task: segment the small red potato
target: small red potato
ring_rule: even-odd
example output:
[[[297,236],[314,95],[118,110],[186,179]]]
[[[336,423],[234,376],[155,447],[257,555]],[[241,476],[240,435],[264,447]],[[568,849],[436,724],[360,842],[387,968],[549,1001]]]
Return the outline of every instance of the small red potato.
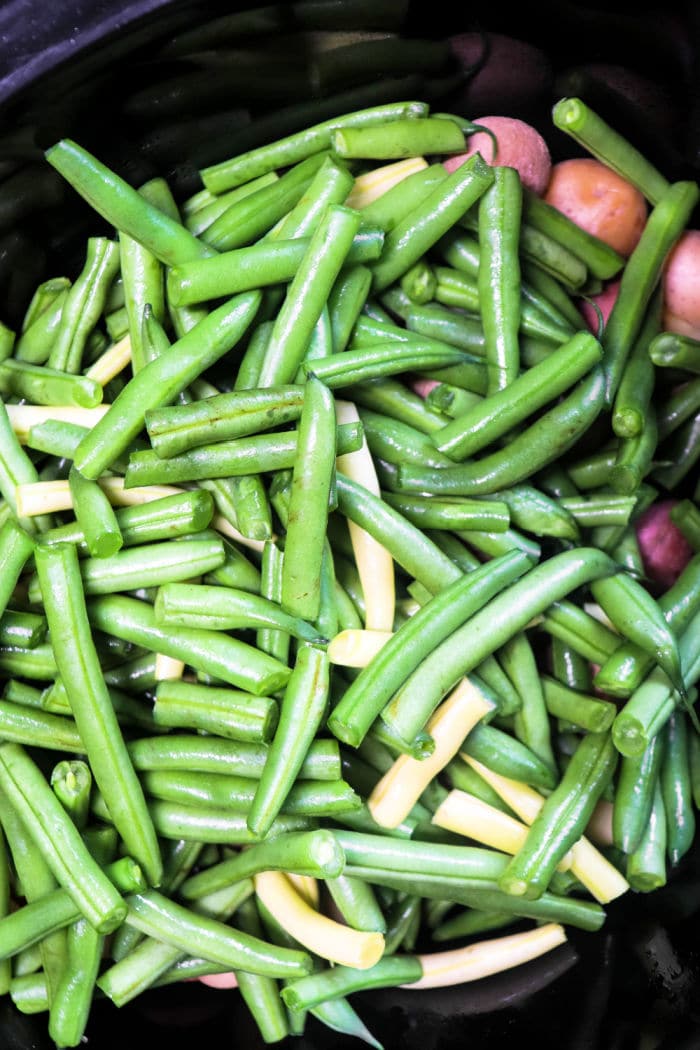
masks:
[[[547,203],[560,210],[579,226],[608,244],[625,257],[629,256],[638,243],[647,218],[647,204],[641,192],[607,166],[592,158],[576,158],[562,161],[553,166],[550,181],[544,196]]]
[[[666,330],[700,340],[700,230],[687,230],[681,237],[671,252],[665,265],[662,280],[664,300],[664,326]]]
[[[478,151],[487,162],[494,165],[512,167],[518,170],[522,184],[541,196],[549,183],[552,166],[549,150],[543,138],[535,128],[520,119],[501,116],[484,116],[473,122],[488,128],[496,135],[498,147],[494,155],[494,143],[486,132],[476,132],[468,138],[468,151],[449,158],[443,163],[448,171],[453,171]]]

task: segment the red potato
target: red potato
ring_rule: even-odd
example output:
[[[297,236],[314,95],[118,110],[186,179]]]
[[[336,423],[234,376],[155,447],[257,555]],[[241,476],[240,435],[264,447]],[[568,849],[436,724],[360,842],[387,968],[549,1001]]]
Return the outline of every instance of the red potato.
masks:
[[[693,550],[681,531],[669,518],[669,512],[675,504],[676,500],[664,500],[654,504],[640,516],[636,526],[637,537],[646,573],[651,580],[664,590],[668,589],[677,579],[683,569],[693,555]]]
[[[547,104],[550,96],[553,75],[550,60],[541,49],[529,43],[504,34],[489,32],[468,32],[454,35],[448,41],[450,50],[463,69],[467,71],[478,65],[478,69],[457,93],[451,104],[456,111],[469,115],[480,112],[500,112],[527,118]]]
[[[592,333],[597,335],[599,322],[598,315],[593,303],[597,304],[602,314],[604,324],[606,323],[619,292],[620,286],[620,280],[616,279],[607,283],[601,293],[589,297],[592,302],[588,300],[581,300],[579,308]]]
[[[448,171],[453,171],[478,151],[488,163],[516,168],[524,185],[540,196],[548,185],[552,168],[549,150],[544,139],[534,127],[517,118],[498,116],[485,116],[473,121],[490,129],[496,136],[498,146],[495,156],[492,138],[486,132],[477,132],[469,137],[467,152],[449,158],[443,163]]]
[[[592,158],[576,158],[562,161],[553,166],[550,181],[544,196],[546,202],[560,210],[581,227],[604,241],[625,257],[629,256],[639,240],[647,218],[647,204],[641,192],[607,166]]]
[[[670,254],[665,266],[662,281],[664,300],[664,327],[668,330],[700,340],[700,230],[688,230],[683,234]]]
[[[198,978],[200,982],[210,987],[218,989],[229,989],[237,987],[237,980],[235,974],[231,972],[230,973],[214,974],[205,976]]]

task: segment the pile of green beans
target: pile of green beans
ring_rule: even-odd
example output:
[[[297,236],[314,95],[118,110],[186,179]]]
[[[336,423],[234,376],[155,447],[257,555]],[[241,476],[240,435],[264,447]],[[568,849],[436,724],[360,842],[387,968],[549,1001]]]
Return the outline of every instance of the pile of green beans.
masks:
[[[266,1042],[302,1033],[306,1015],[378,1046],[346,997],[361,989],[429,981],[436,945],[462,946],[507,925],[516,938],[544,922],[595,932],[622,891],[646,892],[665,884],[692,845],[700,793],[700,727],[694,708],[700,676],[700,489],[692,481],[700,456],[700,347],[662,329],[660,270],[699,198],[694,182],[670,184],[579,100],[561,100],[554,123],[646,192],[651,212],[639,245],[627,261],[525,192],[515,168],[492,168],[477,154],[449,175],[439,162],[464,149],[474,125],[411,99],[343,114],[201,170],[201,192],[178,203],[163,179],[133,188],[75,141],[59,140],[45,158],[114,233],[88,238],[82,271],[45,281],[28,305],[21,331],[0,328],[0,988],[23,1010],[45,1013],[57,1047],[80,1045],[95,996],[121,1005],[152,986],[231,971]],[[690,554],[669,590],[650,579],[636,528],[647,510],[667,501]],[[587,331],[579,299],[613,276],[621,279],[620,297],[601,333]],[[489,832],[445,817],[451,803],[487,808]],[[340,947],[345,937],[372,950],[351,966]],[[408,159],[418,162],[391,182],[375,170]],[[490,839],[501,820],[518,839],[511,848]],[[368,197],[370,172],[381,190]]]

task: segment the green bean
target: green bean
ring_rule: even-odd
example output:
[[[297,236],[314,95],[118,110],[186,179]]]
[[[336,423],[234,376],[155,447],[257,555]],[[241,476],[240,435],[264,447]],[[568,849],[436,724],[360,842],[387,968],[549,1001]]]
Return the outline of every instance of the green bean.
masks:
[[[57,888],[57,883],[41,850],[5,794],[0,795],[0,816],[6,840],[23,894],[28,904],[40,901]],[[59,931],[42,939],[38,946],[39,959],[46,976],[48,992],[50,997],[62,974],[65,962],[66,943],[63,933]],[[60,890],[64,896],[68,896],[66,890]]]
[[[491,694],[500,714],[506,717],[513,715],[519,710],[522,704],[522,700],[518,692],[498,661],[495,656],[487,656],[476,668],[476,675],[471,673],[470,678],[486,695]]]
[[[661,484],[670,491],[676,489],[697,463],[700,456],[700,412],[688,420],[657,453],[658,457],[663,462],[654,469],[651,475],[653,481]]]
[[[299,430],[297,459],[293,467],[289,507],[289,517],[282,568],[281,591],[281,604],[288,613],[312,621],[316,619],[320,610],[322,560],[327,521],[330,486],[335,468],[336,444],[333,439],[336,431],[336,418],[334,401],[326,386],[312,378],[306,385]]]
[[[513,915],[507,912],[494,911],[490,912],[468,908],[449,918],[433,930],[432,939],[439,942],[465,937],[511,925],[514,920]]]
[[[235,189],[220,195],[214,195],[205,190],[200,192],[207,195],[201,199],[202,203],[196,206],[196,195],[183,203],[182,210],[185,226],[196,236],[200,236],[208,226],[226,210],[230,205],[254,192],[258,189],[277,181],[279,177],[276,172],[269,172]]]
[[[565,214],[546,202],[532,191],[526,188],[523,194],[523,219],[535,228],[561,242],[583,261],[592,275],[602,280],[607,280],[615,276],[624,266],[624,258],[604,241],[588,232],[568,218]]]
[[[689,765],[688,733],[685,713],[681,710],[673,712],[663,730],[664,746],[659,773],[659,782],[666,813],[667,835],[667,853],[670,864],[675,867],[691,846],[694,837],[696,824],[693,804]]]
[[[343,115],[313,126],[270,144],[239,155],[231,160],[222,162],[205,169],[200,173],[206,188],[217,194],[247,182],[251,179],[282,166],[286,167],[329,147],[333,132],[340,129],[365,127],[407,117],[414,119],[426,115],[427,106],[419,101],[389,104]]]
[[[125,306],[131,347],[132,367],[136,372],[150,359],[143,346],[143,323],[145,307],[150,308],[152,318],[162,324],[165,318],[164,271],[160,261],[151,251],[124,232],[120,233],[121,269],[125,292]],[[163,193],[170,193],[167,185],[160,179],[154,179],[140,188],[140,193],[150,205],[158,207]],[[175,219],[166,208],[160,208],[169,217]]]
[[[501,775],[547,790],[552,789],[555,785],[555,777],[551,766],[547,763],[530,747],[516,738],[490,725],[480,723],[470,731],[461,748],[462,753],[467,754]]]
[[[391,702],[387,714],[404,739],[411,739],[423,726],[444,695],[466,674],[527,626],[531,619],[584,583],[614,572],[614,564],[604,553],[591,548],[579,548],[553,556],[544,563],[529,570],[516,582],[505,587],[440,644],[436,646],[401,686]]]
[[[662,441],[700,411],[700,376],[673,388],[671,392],[657,407],[658,438]]]
[[[0,529],[0,612],[5,610],[12,597],[19,579],[34,549],[34,541],[20,526],[14,518],[9,518]]]
[[[560,921],[567,924],[592,931],[600,929],[605,917],[604,910],[594,903],[544,892],[537,900],[526,899],[506,893],[499,889],[497,881],[488,878],[470,880],[463,877],[439,876],[418,876],[414,873],[370,868],[350,864],[346,870],[349,875],[360,878],[365,878],[380,886],[385,886],[404,892],[414,892],[430,899],[447,900],[482,910],[507,911],[514,915],[550,921]]]
[[[11,359],[0,362],[0,393],[7,396],[25,399],[33,404],[56,405],[74,405],[87,408],[95,407],[101,403],[103,394],[100,384],[87,376],[72,375],[66,372],[36,364]]]
[[[266,1043],[278,1041],[289,1034],[287,1020],[277,984],[272,978],[254,974],[241,969],[236,972],[237,983],[242,996],[256,1023],[263,1039]],[[253,900],[247,899],[237,910],[237,920],[242,932],[262,939],[263,933],[257,909]]]
[[[81,910],[67,889],[61,887],[47,892],[0,921],[0,957],[7,958],[63,929],[81,918]],[[131,858],[123,857],[103,869],[93,860],[102,877],[121,901],[118,891],[132,892],[146,888],[143,875]]]
[[[546,610],[540,627],[554,638],[558,638],[568,644],[577,652],[592,662],[601,664],[619,647],[620,639],[618,635],[598,619],[570,601],[562,600],[554,603]]]
[[[83,760],[63,760],[54,767],[51,773],[50,783],[55,794],[79,830],[83,830],[87,822],[89,807],[90,792],[92,787],[92,774],[88,765]]]
[[[670,629],[658,604],[645,588],[626,573],[617,573],[604,580],[596,580],[591,583],[591,593],[620,633],[652,656],[680,692],[684,692],[678,646],[675,636]]]
[[[84,268],[67,293],[60,320],[48,360],[49,368],[76,374],[80,370],[87,339],[103,311],[107,290],[119,269],[119,247],[117,243],[102,237],[90,237],[87,243],[87,254]]]
[[[582,834],[600,795],[613,775],[617,759],[617,753],[610,734],[588,734],[581,739],[558,785],[547,799],[531,826],[524,844],[508,865],[498,882],[507,893],[536,899],[546,889],[557,864]]]
[[[568,396],[519,433],[507,446],[473,463],[456,465],[442,470],[426,471],[408,464],[399,468],[398,481],[401,491],[421,491],[435,494],[488,495],[522,482],[566,452],[588,428],[601,412],[604,389],[604,376],[597,367],[576,385]]]
[[[437,279],[435,269],[423,258],[417,262],[402,276],[400,284],[402,290],[413,303],[423,304],[430,302],[435,296],[437,289]]]
[[[268,749],[263,745],[195,735],[179,734],[175,736],[145,738],[129,742],[128,749],[135,767],[138,771],[157,770],[198,770],[204,772],[223,773],[258,779],[266,762]],[[298,773],[298,779],[322,780],[326,781],[340,779],[341,767],[337,741],[318,739],[312,743]]]
[[[665,741],[663,732],[651,739],[648,745],[640,755],[622,756],[613,804],[613,841],[616,847],[631,855],[640,847],[652,813]]]
[[[312,237],[289,286],[285,300],[274,324],[259,378],[260,386],[266,386],[293,381],[304,356],[306,345],[341,268],[347,257],[352,240],[358,231],[360,219],[359,213],[339,205],[330,205]]]
[[[0,670],[10,676],[24,677],[41,681],[52,681],[58,672],[53,647],[48,641],[29,650],[11,646],[0,647]]]
[[[179,581],[215,570],[224,563],[225,555],[222,540],[218,537],[189,539],[185,537],[178,539],[178,543],[166,542],[140,545],[108,557],[84,559],[81,563],[81,574],[85,595],[105,594],[144,587],[156,587],[174,585]]]
[[[367,970],[359,971],[350,967],[337,966],[287,984],[281,993],[284,1002],[296,1009],[309,1009],[322,1002],[360,990],[408,984],[420,979],[422,975],[422,968],[418,958],[411,956],[395,956],[383,959]]]
[[[552,772],[556,772],[557,767],[552,746],[550,723],[544,697],[543,688],[533,650],[526,632],[519,632],[507,641],[500,651],[500,663],[518,692],[521,699],[521,705],[514,715],[514,727],[515,737],[533,751]]]
[[[167,840],[196,842],[206,844],[226,846],[247,846],[259,840],[247,827],[244,814],[234,811],[229,807],[201,804],[195,806],[159,799],[149,801],[148,810],[155,829],[160,839]],[[317,825],[313,818],[286,814],[281,814],[272,824],[270,835],[282,834],[289,831],[304,830]],[[106,822],[110,822],[110,815],[102,797],[98,793],[93,800],[93,813],[96,818]]]
[[[45,641],[47,629],[44,617],[37,613],[23,612],[7,609],[0,618],[0,645],[11,646],[26,648],[33,648]]]
[[[623,755],[638,755],[642,753],[651,739],[667,721],[676,706],[676,695],[666,673],[659,668],[654,668],[632,694],[618,714],[613,725],[613,738],[618,749]],[[700,612],[695,614],[679,638],[679,646],[684,682],[686,690],[695,683],[700,675],[700,652],[697,644],[696,633],[700,624]]]
[[[475,318],[464,316],[437,303],[432,302],[412,307],[406,319],[407,328],[418,335],[442,341],[479,357],[486,357],[486,343],[481,322]]]
[[[637,501],[634,497],[603,494],[604,495],[575,498],[568,497],[560,500],[560,504],[564,510],[570,512],[577,522],[585,528],[591,528],[599,526],[624,525],[628,523]]]
[[[562,500],[554,500],[532,485],[518,484],[504,490],[500,490],[492,494],[495,499],[504,503],[509,508],[512,525],[538,536],[551,536],[575,542],[580,541],[580,533],[576,519],[569,509],[562,505]]]
[[[345,127],[334,132],[331,141],[333,153],[343,158],[392,159],[399,159],[427,154],[438,154],[463,151],[466,147],[464,134],[455,122],[437,116],[414,119],[395,120],[390,123],[360,128]]]
[[[100,932],[108,932],[116,928],[127,913],[120,895],[90,855],[77,831],[36,765],[20,745],[7,742],[0,745],[0,780],[6,793],[35,840],[42,850],[51,869],[58,881],[64,886],[79,909]]]
[[[651,407],[644,423],[644,427],[640,434],[631,438],[621,438],[615,460],[609,475],[609,485],[614,491],[624,495],[636,495],[643,480],[651,471],[657,451],[657,443],[658,433],[654,411]]]
[[[527,417],[570,387],[601,360],[601,347],[590,334],[578,333],[566,344],[553,352],[546,362],[536,366],[510,384],[509,388],[488,398],[469,412],[432,435],[437,447],[454,459],[466,458],[502,436]]]
[[[131,454],[125,478],[126,488],[155,484],[162,484],[209,479],[225,479],[234,476],[247,476],[253,471],[260,472],[279,471],[294,466],[298,446],[298,434],[294,432],[274,432],[219,442],[213,445],[203,445],[165,460],[151,450]],[[342,454],[357,450],[361,443],[361,427],[357,424],[339,424],[337,431],[337,453]]]
[[[555,126],[568,134],[596,158],[639,189],[652,204],[657,204],[668,190],[668,182],[638,151],[579,98],[564,98],[553,107],[552,116]]]
[[[266,976],[283,977],[308,973],[311,968],[310,960],[306,953],[277,948],[257,938],[233,929],[220,921],[197,915],[152,889],[146,893],[132,895],[127,898],[128,912],[126,921],[148,935],[157,937],[186,953],[194,943],[204,957],[233,969],[239,968]]]
[[[613,432],[621,438],[632,438],[640,435],[648,424],[649,413],[653,410],[650,405],[655,383],[655,375],[654,362],[650,355],[651,349],[661,327],[662,299],[659,288],[651,300],[642,326],[622,372],[618,389],[615,398],[612,419]]]
[[[424,529],[470,530],[477,529],[501,533],[506,531],[510,522],[509,510],[505,502],[472,500],[462,498],[428,499],[418,496],[413,497],[397,493],[383,492],[383,499],[407,518],[412,523]]]
[[[252,779],[192,772],[176,773],[165,771],[153,771],[142,776],[145,791],[153,798],[194,808],[204,807],[234,816],[243,817],[253,800],[258,782]],[[282,807],[281,814],[285,817],[333,817],[337,814],[359,809],[361,804],[359,796],[343,781],[303,782],[292,786]]]
[[[246,293],[229,301],[210,313],[203,321],[175,343],[168,352],[152,360],[130,380],[102,418],[81,442],[73,464],[85,477],[94,480],[123,452],[142,429],[146,412],[169,402],[201,373],[234,346],[250,323],[260,303],[260,293]]]
[[[373,288],[375,292],[383,291],[399,278],[438,241],[464,212],[481,197],[493,181],[493,171],[477,154],[438,184],[409,214],[388,232],[381,260],[373,265]]]
[[[644,650],[632,643],[623,643],[607,659],[596,674],[595,683],[603,691],[615,697],[626,697],[639,685],[653,665],[653,658]],[[700,608],[700,558],[693,557],[687,564],[676,581],[657,601],[668,625],[677,637],[684,631],[691,619]]]
[[[193,728],[236,740],[268,743],[272,736],[277,720],[277,704],[272,698],[258,697],[239,691],[173,680],[160,682],[157,688],[153,716],[157,724],[163,726]]]
[[[8,991],[13,1003],[18,1010],[24,1014],[36,1014],[48,1011],[49,1007],[47,982],[46,975],[42,972],[17,975],[12,978]]]
[[[680,500],[669,512],[670,520],[677,526],[691,546],[696,551],[700,551],[700,512],[691,500]]]
[[[520,234],[520,248],[523,259],[539,267],[547,274],[560,282],[571,294],[575,294],[585,286],[589,271],[584,261],[561,242],[526,222],[522,222]]]
[[[247,628],[263,628],[279,629],[300,640],[315,644],[323,644],[325,640],[310,623],[286,613],[274,602],[241,590],[201,584],[165,583],[159,590],[154,607],[156,618],[159,624],[167,627],[178,626],[208,628],[216,630],[233,630]]]
[[[426,434],[444,425],[446,416],[428,407],[423,398],[414,393],[399,381],[386,378],[377,380],[372,380],[359,384],[352,389],[352,400],[359,406],[383,413],[389,417],[412,426]]]
[[[57,665],[65,685],[77,727],[84,742],[96,783],[107,798],[117,826],[127,847],[142,865],[151,883],[158,884],[161,871],[160,853],[138,781],[131,764],[103,677],[90,631],[80,579],[79,564],[75,548],[60,544],[58,547],[37,549],[35,558]]]
[[[359,880],[350,879],[342,875],[327,880],[326,885],[331,897],[346,923],[354,929],[384,933],[386,929],[386,921],[371,887],[366,883]]]
[[[617,709],[613,703],[590,696],[573,689],[549,676],[543,676],[542,682],[546,707],[550,715],[573,724],[589,732],[604,732],[611,728]]]
[[[455,579],[406,622],[361,672],[332,711],[328,721],[329,727],[338,738],[356,747],[397,689],[408,679],[435,648],[505,586],[524,572],[529,564],[528,558],[517,551],[502,559]],[[427,718],[411,731],[399,731],[399,736],[408,741],[412,740],[422,728]]]
[[[433,189],[446,180],[447,172],[441,163],[434,163],[425,168],[414,172],[386,191],[362,209],[363,219],[367,223],[380,226],[387,233],[397,226],[415,208],[420,205]]]
[[[211,250],[195,238],[180,224],[149,203],[141,195],[84,149],[69,139],[63,139],[46,151],[46,159],[100,215],[117,228],[120,233],[125,233],[149,250],[157,259],[168,265],[211,254]]]
[[[254,834],[263,835],[268,831],[300,769],[307,749],[319,727],[327,706],[329,685],[329,661],[324,651],[306,644],[298,650],[294,667],[281,703],[279,721],[247,818],[247,825]]]
[[[101,962],[105,936],[95,929],[83,915],[68,927],[66,936],[67,946],[66,968],[52,996],[49,1020],[49,1033],[58,1046],[77,1046],[83,1037],[91,1008],[95,985]],[[103,841],[96,850],[97,859],[105,864],[114,853],[113,844]],[[87,808],[89,790],[84,793]]]
[[[167,630],[158,626],[153,608],[145,602],[124,596],[111,595],[92,599],[88,606],[88,613],[93,626],[156,652],[182,659],[197,669],[209,673],[238,688],[260,695],[271,693],[285,685],[290,673],[284,665],[266,654],[260,653],[250,645],[223,633],[200,629]]]
[[[73,466],[69,474],[69,483],[76,519],[83,534],[88,551],[93,557],[101,559],[116,555],[123,545],[123,540],[115,512],[105,493],[97,483],[85,477]]]
[[[342,874],[345,861],[344,853],[333,833],[326,829],[307,832],[291,832],[256,844],[243,851],[191,876],[182,884],[181,893],[185,900],[196,900],[225,886],[267,870],[278,870],[320,878],[333,878]]]
[[[267,541],[264,547],[261,560],[261,596],[279,605],[281,597],[281,576],[283,555],[279,546],[271,541]],[[258,648],[272,655],[286,663],[288,659],[290,640],[290,636],[287,632],[266,626],[259,626],[256,635],[256,643]]]
[[[518,377],[520,357],[518,339],[520,323],[520,271],[518,255],[522,201],[522,190],[519,175],[513,168],[495,167],[493,184],[488,188],[479,201],[479,236],[480,258],[478,284],[481,316],[486,340],[486,355],[488,374],[487,394],[492,395],[507,388]]]
[[[488,558],[498,557],[512,550],[519,550],[526,554],[532,562],[539,561],[541,554],[541,547],[536,541],[521,534],[516,529],[508,528],[502,531],[460,530],[456,534],[478,552]]]
[[[165,973],[169,973],[186,954],[177,947],[147,935],[140,942],[132,946],[131,950],[103,973],[98,980],[98,988],[118,1006],[124,1005],[155,982]],[[227,921],[243,901],[253,893],[253,882],[245,881],[236,886],[229,888],[198,903],[195,907],[205,916],[223,922]],[[138,933],[135,927],[125,925],[119,930],[131,930]],[[209,966],[217,966],[209,961]]]
[[[14,346],[14,356],[17,360],[40,365],[46,363],[50,354],[54,336],[60,324],[62,311],[71,283],[67,278],[56,278],[61,284],[47,309],[43,311],[32,319],[30,324],[22,331]]]
[[[163,497],[146,503],[115,509],[115,515],[126,548],[199,533],[210,524],[213,514],[213,499],[207,491],[194,490]],[[77,522],[50,529],[40,537],[41,545],[54,545],[60,543],[75,543],[82,555],[87,549],[83,531]]]
[[[359,1017],[347,999],[340,997],[320,1004],[309,1011],[315,1018],[334,1031],[360,1039],[377,1050],[379,1050],[380,1045]]]
[[[604,354],[603,361],[606,379],[606,407],[612,407],[628,355],[639,332],[646,306],[659,279],[664,261],[669,251],[684,229],[700,195],[698,187],[693,182],[678,182],[671,185],[655,206],[648,218],[638,244],[632,253],[622,274],[619,293],[605,327],[602,339]]]
[[[356,264],[345,266],[340,272],[330,293],[328,305],[332,342],[335,352],[343,352],[347,347],[370,290],[372,277],[371,272],[366,266]]]
[[[631,887],[638,892],[648,892],[664,886],[667,880],[666,865],[667,833],[667,820],[660,787],[657,782],[655,789],[649,817],[638,845],[628,857],[626,875]]]

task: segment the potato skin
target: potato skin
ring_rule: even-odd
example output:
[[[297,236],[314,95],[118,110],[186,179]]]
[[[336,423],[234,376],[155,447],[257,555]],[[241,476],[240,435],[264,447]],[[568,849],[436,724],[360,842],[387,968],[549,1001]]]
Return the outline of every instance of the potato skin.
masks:
[[[528,119],[541,111],[549,102],[553,79],[552,65],[546,53],[535,45],[505,34],[493,32],[466,32],[451,36],[448,41],[451,52],[465,71],[478,65],[478,70],[459,91],[452,103],[454,109],[471,117],[473,113],[503,113]]]
[[[664,299],[664,327],[668,330],[700,340],[700,230],[687,230],[681,237],[671,252],[665,265],[662,279]]]
[[[546,202],[557,208],[584,229],[607,243],[622,255],[628,257],[638,242],[647,219],[647,204],[641,192],[607,166],[592,158],[576,158],[562,161],[553,166],[550,181],[544,196]]]
[[[552,168],[549,150],[545,140],[535,128],[518,118],[499,116],[478,117],[474,122],[490,129],[497,136],[498,148],[495,157],[492,138],[484,132],[476,132],[468,138],[468,150],[445,161],[446,170],[452,171],[478,150],[488,163],[516,168],[519,172],[522,184],[541,196],[549,182]]]

